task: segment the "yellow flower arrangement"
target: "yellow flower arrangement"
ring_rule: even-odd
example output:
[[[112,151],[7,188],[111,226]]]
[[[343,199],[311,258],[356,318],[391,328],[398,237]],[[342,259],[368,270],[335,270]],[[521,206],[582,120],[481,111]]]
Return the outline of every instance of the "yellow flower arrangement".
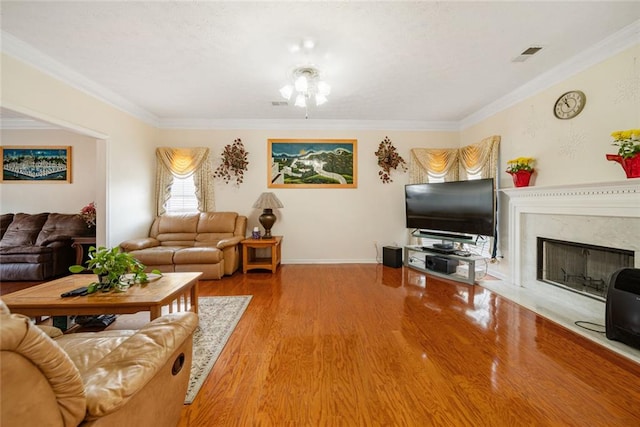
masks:
[[[515,173],[519,171],[526,171],[533,172],[533,168],[532,166],[535,160],[534,158],[528,157],[518,157],[518,158],[507,161],[507,168],[506,173]]]
[[[630,130],[615,131],[610,134],[614,139],[613,145],[619,147],[618,154],[624,158],[631,158],[640,152],[640,129],[628,129]]]

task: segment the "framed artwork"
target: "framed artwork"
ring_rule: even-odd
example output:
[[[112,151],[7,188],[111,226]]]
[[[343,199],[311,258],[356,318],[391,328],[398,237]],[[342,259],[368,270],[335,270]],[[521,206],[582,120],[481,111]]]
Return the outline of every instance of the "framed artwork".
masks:
[[[267,156],[268,184],[268,188],[357,188],[357,140],[353,139],[269,139]]]
[[[0,148],[3,167],[1,183],[71,183],[71,166],[72,162],[71,151],[72,146],[4,146]]]

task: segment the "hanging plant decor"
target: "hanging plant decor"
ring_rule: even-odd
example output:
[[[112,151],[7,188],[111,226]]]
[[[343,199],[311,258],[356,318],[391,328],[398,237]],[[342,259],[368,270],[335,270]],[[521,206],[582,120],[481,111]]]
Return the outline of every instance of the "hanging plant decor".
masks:
[[[397,150],[389,138],[387,136],[379,145],[378,149],[375,153],[378,160],[378,165],[383,169],[378,172],[379,176],[383,183],[389,183],[393,181],[391,178],[391,169],[397,170],[400,167],[404,173],[408,170],[407,165],[403,158],[398,154]]]
[[[228,183],[234,179],[236,180],[236,185],[240,185],[243,181],[243,173],[248,170],[247,167],[249,163],[247,159],[248,153],[245,149],[240,137],[231,144],[225,146],[221,156],[222,158],[222,164],[214,171],[214,177],[223,179],[225,183]]]

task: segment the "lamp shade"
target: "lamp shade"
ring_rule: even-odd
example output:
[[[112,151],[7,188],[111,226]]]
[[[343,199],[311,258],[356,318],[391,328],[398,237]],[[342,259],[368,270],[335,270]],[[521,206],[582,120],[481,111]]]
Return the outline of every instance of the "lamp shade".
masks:
[[[270,192],[263,192],[254,204],[253,208],[269,209],[278,208],[282,208],[284,207],[281,201],[276,197],[274,193]]]

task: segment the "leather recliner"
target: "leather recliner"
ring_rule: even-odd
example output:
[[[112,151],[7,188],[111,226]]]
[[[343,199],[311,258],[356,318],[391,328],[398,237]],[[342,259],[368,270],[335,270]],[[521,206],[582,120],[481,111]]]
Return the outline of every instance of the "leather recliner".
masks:
[[[246,236],[247,218],[234,212],[204,212],[200,213],[177,215],[163,215],[156,218],[151,227],[148,237],[128,240],[121,243],[120,247],[144,264],[148,271],[156,269],[162,272],[185,272],[194,271],[203,273],[202,279],[219,279],[226,275],[232,275],[239,267],[241,258],[240,243]]]
[[[1,412],[0,423],[3,427],[58,426],[125,426],[174,427],[178,423],[189,380],[192,356],[192,337],[198,322],[197,314],[190,312],[174,313],[157,318],[137,331],[124,331],[120,330],[62,335],[57,328],[48,328],[58,332],[47,334],[23,315],[12,314],[0,299],[0,404]]]

